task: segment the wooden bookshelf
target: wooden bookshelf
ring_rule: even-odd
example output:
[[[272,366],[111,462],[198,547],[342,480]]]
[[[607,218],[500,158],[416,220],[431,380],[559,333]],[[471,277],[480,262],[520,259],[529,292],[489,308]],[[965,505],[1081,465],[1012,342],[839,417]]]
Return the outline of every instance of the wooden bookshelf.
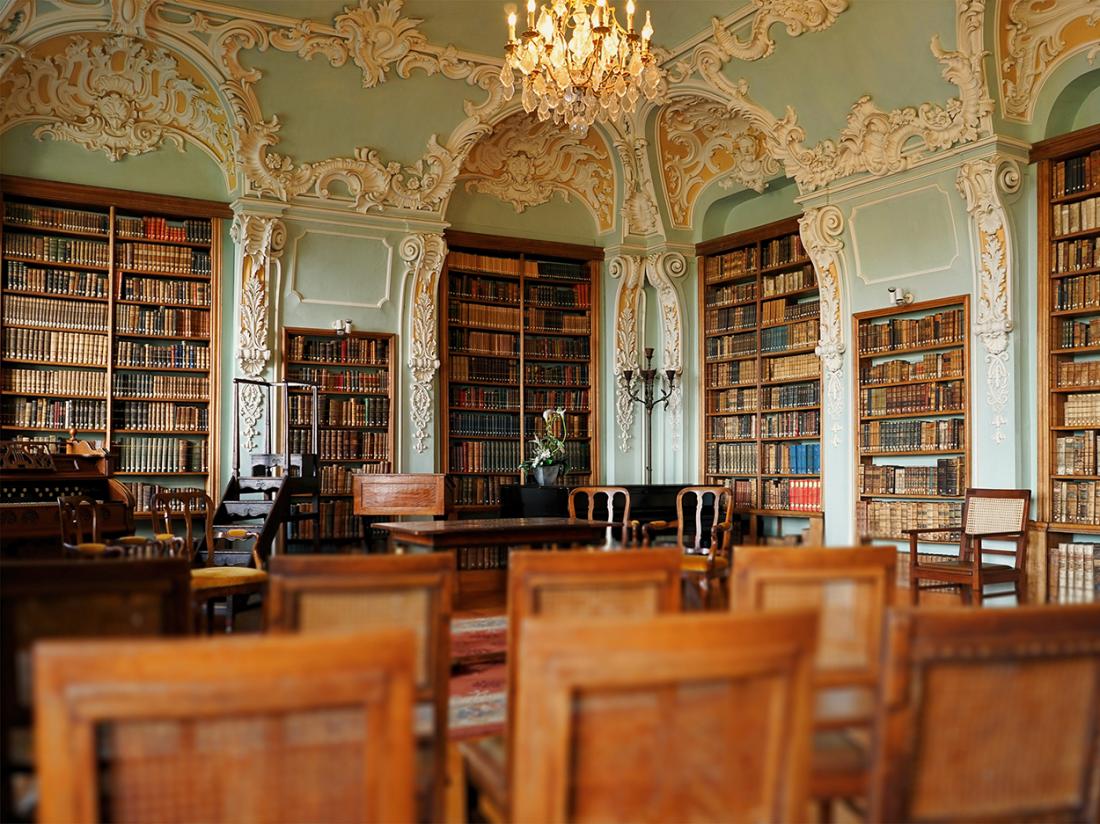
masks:
[[[701,258],[700,316],[704,322],[699,351],[704,370],[701,393],[702,471],[704,483],[731,486],[737,508],[752,517],[751,533],[756,535],[756,517],[821,519],[820,433],[821,429],[821,364],[814,351],[819,337],[819,295],[816,273],[801,244],[796,217],[698,244],[696,251]]]
[[[116,473],[133,495],[138,513],[144,513],[155,490],[167,487],[200,488],[218,497],[219,406],[218,402],[220,305],[221,219],[232,215],[224,204],[4,176],[0,327],[2,331],[0,404],[2,438],[62,443],[73,427],[78,438],[100,442],[117,454]]]
[[[962,502],[970,477],[969,297],[959,296],[856,314],[853,321],[857,368],[855,376],[858,425],[854,437],[857,463],[856,492],[857,535],[863,540],[908,541],[902,529],[957,525],[961,520]],[[952,534],[931,534],[926,543],[949,543]]]
[[[321,485],[320,540],[330,544],[362,542],[365,536],[363,519],[352,513],[352,473],[391,473],[394,466],[394,380],[393,365],[395,338],[393,334],[355,331],[343,335],[326,329],[284,328],[282,368],[285,380],[317,384],[319,388],[319,461]],[[309,452],[313,416],[311,391],[291,389],[288,393],[288,427],[290,452]],[[290,541],[312,541],[314,522],[300,521],[291,524]],[[296,511],[308,511],[313,504],[295,504]]]
[[[565,482],[572,487],[587,484],[599,477],[598,419],[599,395],[599,265],[603,249],[449,231],[447,264],[440,282],[443,406],[447,413],[441,417],[444,471],[453,478],[456,511],[474,513],[499,508],[501,485],[524,481],[517,467],[524,457],[530,438],[543,431],[542,410],[564,406],[567,413],[571,470]]]

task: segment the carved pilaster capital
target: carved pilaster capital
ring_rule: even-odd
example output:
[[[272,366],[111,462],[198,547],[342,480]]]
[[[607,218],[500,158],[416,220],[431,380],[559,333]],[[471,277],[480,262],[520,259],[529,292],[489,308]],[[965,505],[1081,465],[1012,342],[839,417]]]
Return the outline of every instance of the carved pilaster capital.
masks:
[[[433,381],[440,364],[438,357],[436,294],[439,276],[443,267],[447,251],[445,240],[441,234],[415,233],[406,236],[399,245],[399,254],[406,267],[406,274],[412,278],[408,365],[412,379],[410,398],[414,448],[419,452],[426,452],[433,411]]]
[[[238,211],[234,216],[230,234],[236,244],[241,263],[241,276],[238,339],[238,362],[243,374],[249,377],[259,377],[272,357],[268,342],[269,286],[268,269],[282,254],[286,241],[286,227],[281,219],[274,215]]]

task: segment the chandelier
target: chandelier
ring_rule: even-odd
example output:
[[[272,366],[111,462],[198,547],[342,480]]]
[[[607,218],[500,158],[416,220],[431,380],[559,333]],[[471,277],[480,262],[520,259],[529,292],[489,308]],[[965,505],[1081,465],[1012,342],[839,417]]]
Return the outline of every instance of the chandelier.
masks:
[[[616,121],[621,115],[633,112],[641,95],[652,101],[662,88],[662,73],[649,47],[653,31],[648,11],[640,34],[634,30],[635,4],[630,0],[626,4],[626,29],[619,24],[614,7],[608,7],[606,0],[598,0],[593,4],[579,0],[557,0],[542,7],[536,20],[536,0],[527,0],[527,30],[516,37],[516,14],[508,14],[509,36],[500,77],[507,99],[514,93],[517,70],[522,82],[521,104],[528,113],[535,112],[543,122],[552,116],[556,123],[566,123],[573,131],[584,132],[596,120]]]

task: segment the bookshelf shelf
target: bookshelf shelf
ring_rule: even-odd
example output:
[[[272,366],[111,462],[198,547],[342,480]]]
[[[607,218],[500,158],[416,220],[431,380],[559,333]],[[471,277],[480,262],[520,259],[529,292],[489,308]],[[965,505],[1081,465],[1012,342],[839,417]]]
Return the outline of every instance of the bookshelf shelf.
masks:
[[[49,267],[62,267],[68,269],[77,269],[107,272],[111,270],[110,266],[106,265],[86,263],[82,263],[70,261],[55,261],[39,258],[23,256],[5,253],[4,258],[5,260]]]
[[[59,293],[27,290],[16,288],[4,287],[3,291],[12,295],[47,298],[52,299],[76,300],[100,303],[109,303],[109,298],[103,295],[102,297],[67,293]]]

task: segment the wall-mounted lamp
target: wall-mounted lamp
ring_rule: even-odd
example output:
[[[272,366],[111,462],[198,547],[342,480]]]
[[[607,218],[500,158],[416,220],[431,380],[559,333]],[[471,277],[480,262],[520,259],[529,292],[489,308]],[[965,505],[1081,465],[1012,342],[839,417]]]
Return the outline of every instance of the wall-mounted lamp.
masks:
[[[332,328],[338,335],[346,335],[351,333],[352,329],[352,319],[337,319],[332,322]]]
[[[908,290],[893,288],[888,288],[889,302],[895,306],[901,306],[913,303],[913,294]]]

